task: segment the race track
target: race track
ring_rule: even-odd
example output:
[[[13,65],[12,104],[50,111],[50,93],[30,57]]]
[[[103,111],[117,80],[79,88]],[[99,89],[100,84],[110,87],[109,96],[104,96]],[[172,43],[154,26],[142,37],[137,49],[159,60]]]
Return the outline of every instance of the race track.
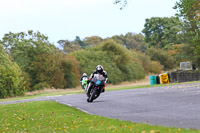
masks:
[[[125,120],[140,123],[147,123],[153,125],[161,125],[171,127],[192,128],[196,129],[200,129],[200,83],[195,83],[191,84],[182,84],[169,86],[157,87],[146,88],[140,89],[135,89],[112,91],[107,91],[99,96],[100,97],[91,103],[86,102],[86,94],[79,94],[60,96],[56,96],[42,97],[34,99],[23,100],[6,102],[0,102],[0,104],[7,104],[23,102],[36,101],[42,101],[49,100],[56,101],[60,103],[75,107],[87,113],[97,115],[123,120]]]
[[[107,117],[112,118],[116,118],[122,120],[126,120],[139,123],[146,123],[154,125],[161,125],[170,127],[174,127],[191,128],[200,129],[200,83],[193,84],[185,84],[169,86],[139,89],[135,89],[114,91],[108,91],[104,93],[97,99],[91,103],[86,102],[86,95],[82,94],[70,95],[63,96],[56,98],[57,102],[73,106],[83,111],[88,113]]]

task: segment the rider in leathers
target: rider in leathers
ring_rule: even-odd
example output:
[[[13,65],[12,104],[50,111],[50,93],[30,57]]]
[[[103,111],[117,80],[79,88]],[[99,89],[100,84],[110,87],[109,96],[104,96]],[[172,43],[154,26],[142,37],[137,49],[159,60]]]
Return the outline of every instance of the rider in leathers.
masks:
[[[87,96],[89,96],[89,92],[90,92],[92,86],[90,81],[91,81],[95,74],[99,74],[103,76],[105,78],[104,85],[101,92],[104,92],[105,90],[105,88],[107,80],[107,73],[103,68],[103,66],[99,65],[96,67],[96,69],[90,76],[87,82],[88,82],[87,92]]]

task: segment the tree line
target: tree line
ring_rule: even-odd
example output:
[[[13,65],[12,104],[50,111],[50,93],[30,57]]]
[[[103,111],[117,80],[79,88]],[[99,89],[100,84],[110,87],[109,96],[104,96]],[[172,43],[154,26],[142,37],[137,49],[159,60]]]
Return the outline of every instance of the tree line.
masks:
[[[63,88],[63,89],[76,87],[78,85],[81,74],[86,72],[89,76],[98,64],[102,64],[108,73],[109,83],[113,84],[117,84],[124,81],[130,81],[144,78],[147,73],[159,73],[163,70],[169,70],[177,67],[180,61],[185,61],[189,60],[194,62],[198,66],[200,66],[200,57],[199,50],[200,52],[199,29],[200,23],[198,4],[199,6],[199,1],[195,0],[190,1],[182,0],[184,1],[177,2],[175,8],[180,12],[177,15],[169,18],[153,17],[146,20],[142,34],[137,34],[130,32],[124,35],[117,35],[103,39],[103,38],[97,36],[85,37],[82,41],[78,35],[73,41],[65,40],[59,40],[58,43],[61,49],[57,48],[51,43],[48,41],[48,37],[39,32],[30,31],[17,33],[8,32],[0,41],[0,98],[22,95],[27,91],[39,90],[45,88]]]

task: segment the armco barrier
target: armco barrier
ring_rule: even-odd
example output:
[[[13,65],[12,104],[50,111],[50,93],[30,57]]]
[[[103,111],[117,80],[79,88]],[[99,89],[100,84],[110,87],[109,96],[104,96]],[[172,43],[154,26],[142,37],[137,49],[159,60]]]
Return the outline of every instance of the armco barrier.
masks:
[[[200,72],[195,70],[191,70],[193,71],[177,71],[169,73],[170,84],[171,83],[182,82],[195,81],[199,81],[200,79]]]

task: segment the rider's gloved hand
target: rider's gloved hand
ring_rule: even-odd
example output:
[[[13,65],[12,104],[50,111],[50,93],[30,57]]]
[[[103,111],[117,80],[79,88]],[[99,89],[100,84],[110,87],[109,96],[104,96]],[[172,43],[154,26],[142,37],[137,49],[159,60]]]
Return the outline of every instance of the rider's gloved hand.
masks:
[[[87,85],[91,80],[91,79],[90,77],[87,81]]]

